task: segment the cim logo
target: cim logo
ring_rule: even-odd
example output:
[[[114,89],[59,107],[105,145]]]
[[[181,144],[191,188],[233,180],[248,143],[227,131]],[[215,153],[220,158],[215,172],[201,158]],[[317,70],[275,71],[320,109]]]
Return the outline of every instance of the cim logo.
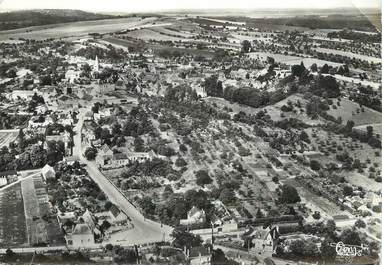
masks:
[[[337,255],[339,256],[348,257],[361,257],[364,250],[368,250],[368,247],[362,244],[360,245],[362,246],[355,245],[351,245],[345,244],[341,241],[335,244],[333,243],[332,242],[331,246],[335,247]]]

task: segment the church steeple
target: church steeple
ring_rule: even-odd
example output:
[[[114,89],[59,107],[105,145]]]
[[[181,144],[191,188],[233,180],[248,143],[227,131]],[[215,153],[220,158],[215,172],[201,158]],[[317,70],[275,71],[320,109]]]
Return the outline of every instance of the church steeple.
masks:
[[[99,72],[99,63],[98,56],[96,55],[94,67],[94,72]]]

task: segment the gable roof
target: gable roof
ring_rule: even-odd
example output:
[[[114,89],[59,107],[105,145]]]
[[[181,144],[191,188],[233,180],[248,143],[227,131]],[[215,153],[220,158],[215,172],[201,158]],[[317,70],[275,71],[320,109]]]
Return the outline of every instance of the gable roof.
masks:
[[[83,224],[79,223],[81,224],[76,224],[76,226],[75,226],[72,234],[80,235],[87,234],[92,234],[92,232],[89,226],[90,225],[88,225],[84,223]]]
[[[101,152],[103,152],[105,154],[110,151],[111,151],[111,150],[107,144],[105,144],[101,146],[100,151]]]
[[[50,171],[55,173],[54,168],[52,167],[48,164],[47,164],[42,168],[41,173],[45,175],[46,173]]]
[[[92,229],[94,229],[95,225],[92,214],[91,213],[89,210],[86,210],[84,214],[83,213],[82,218],[87,225]]]
[[[113,154],[113,159],[116,160],[123,160],[128,159],[128,158],[127,154],[123,153],[115,153],[117,154]]]

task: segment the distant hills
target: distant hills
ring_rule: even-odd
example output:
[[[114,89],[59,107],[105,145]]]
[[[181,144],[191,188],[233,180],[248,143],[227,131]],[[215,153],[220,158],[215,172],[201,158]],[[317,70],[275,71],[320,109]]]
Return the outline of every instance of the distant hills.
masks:
[[[33,26],[39,26],[60,23],[74,22],[78,21],[99,20],[113,18],[118,18],[122,16],[117,16],[101,14],[87,12],[79,10],[61,9],[42,9],[40,10],[30,10],[16,11],[0,13],[0,31],[7,30],[22,28]]]

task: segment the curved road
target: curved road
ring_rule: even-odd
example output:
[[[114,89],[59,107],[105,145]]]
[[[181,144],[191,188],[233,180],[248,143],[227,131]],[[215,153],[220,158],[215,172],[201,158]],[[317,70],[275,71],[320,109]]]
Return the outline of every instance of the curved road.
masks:
[[[143,215],[136,209],[114,184],[111,183],[100,171],[94,162],[86,160],[83,155],[81,141],[81,134],[85,113],[90,109],[81,109],[78,115],[78,121],[74,129],[75,133],[74,138],[74,143],[73,154],[79,157],[82,163],[86,164],[86,169],[90,177],[95,181],[108,197],[110,201],[116,205],[130,217],[134,226],[134,228],[126,232],[124,237],[116,242],[109,242],[112,243],[117,243],[121,245],[143,244],[162,241],[162,240],[169,241],[172,230],[170,226],[160,224],[151,220],[145,219]]]

